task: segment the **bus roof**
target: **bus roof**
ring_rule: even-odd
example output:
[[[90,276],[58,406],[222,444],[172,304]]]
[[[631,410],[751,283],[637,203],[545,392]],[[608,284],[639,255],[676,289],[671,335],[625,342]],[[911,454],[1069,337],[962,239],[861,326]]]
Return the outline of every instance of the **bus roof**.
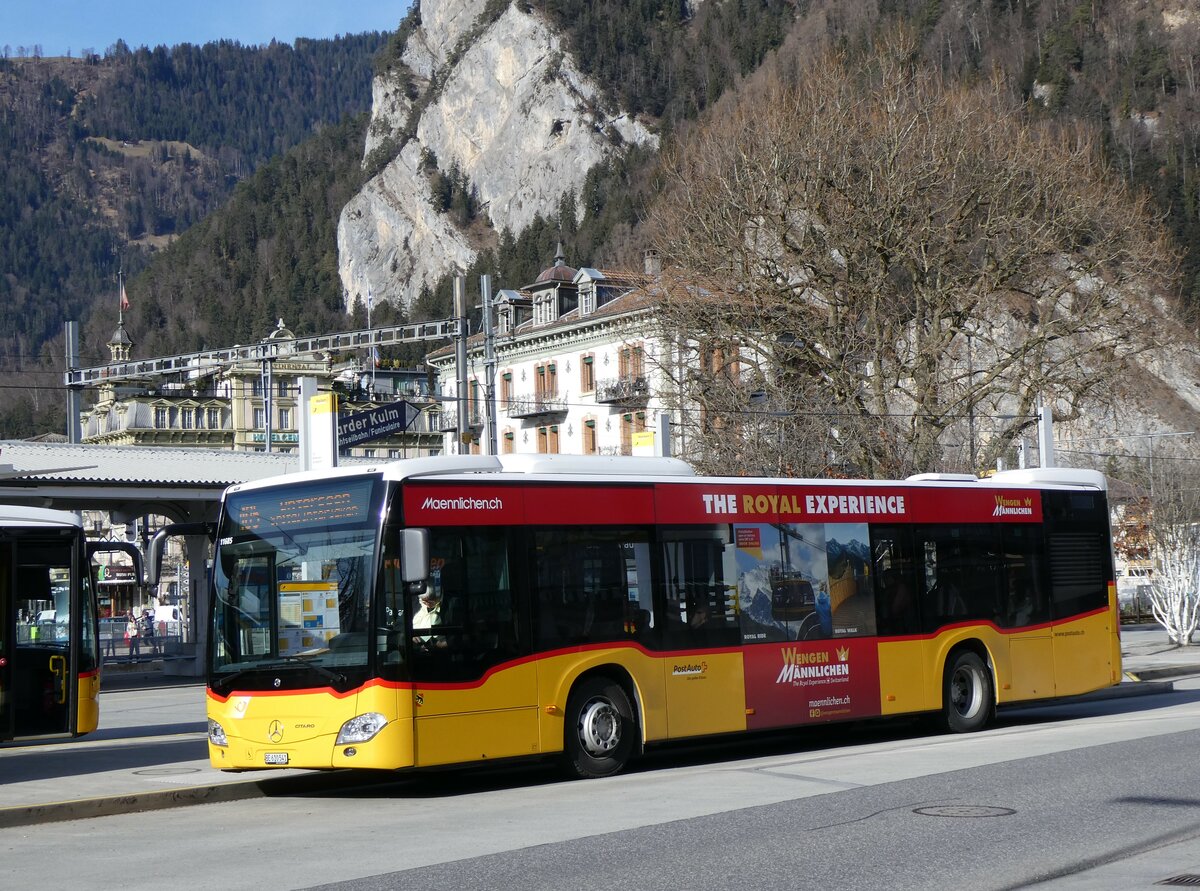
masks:
[[[741,477],[698,477],[686,462],[676,458],[639,456],[582,456],[555,454],[507,454],[498,456],[476,455],[449,455],[403,459],[301,472],[234,485],[227,491],[236,492],[276,486],[285,483],[326,480],[348,477],[377,475],[389,480],[428,478],[462,478],[478,475],[554,479],[570,477],[598,480],[620,478],[640,482],[678,482],[719,480],[723,483],[738,484],[764,483],[863,486],[881,485],[1013,487],[1108,489],[1104,475],[1098,471],[1073,468],[1039,468],[1003,471],[981,478],[966,474],[919,474],[904,480],[763,478]]]
[[[0,504],[0,526],[7,527],[60,527],[69,526],[82,527],[82,522],[78,516],[69,512],[29,506]]]
[[[999,484],[1008,485],[1012,484],[1045,487],[1058,485],[1062,486],[1091,488],[1107,491],[1107,480],[1103,473],[1090,469],[1050,467],[1052,468],[1031,468],[998,472],[986,478]]]

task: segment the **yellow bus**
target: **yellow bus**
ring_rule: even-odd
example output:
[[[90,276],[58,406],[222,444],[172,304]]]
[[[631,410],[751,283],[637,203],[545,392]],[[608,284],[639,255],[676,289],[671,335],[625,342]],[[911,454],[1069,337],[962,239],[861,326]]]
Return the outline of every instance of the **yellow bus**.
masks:
[[[29,507],[0,505],[0,741],[21,741],[81,735],[96,729],[99,716],[100,660],[98,643],[96,595],[90,558],[95,549],[86,544],[80,519],[72,513]]]
[[[1115,684],[1122,676],[1105,477],[1092,471],[1060,469],[1000,473],[988,478],[925,476],[902,481],[701,478],[675,459],[506,455],[427,458],[301,474],[231,487],[223,497],[212,576],[207,691],[210,759],[216,768],[416,768],[543,756],[557,756],[572,775],[594,777],[615,773],[647,746],[674,740],[845,720],[934,713],[950,732],[984,728],[997,705],[1077,694]]]

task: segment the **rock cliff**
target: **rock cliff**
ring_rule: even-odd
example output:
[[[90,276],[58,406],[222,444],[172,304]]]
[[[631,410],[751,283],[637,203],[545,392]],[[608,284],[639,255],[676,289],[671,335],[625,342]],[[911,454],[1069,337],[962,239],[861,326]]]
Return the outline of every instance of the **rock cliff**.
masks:
[[[409,38],[402,60],[418,92],[412,100],[399,74],[375,78],[372,117],[363,157],[402,144],[402,150],[344,207],[338,229],[339,266],[348,307],[371,291],[374,298],[409,306],[424,286],[473,261],[481,245],[435,209],[423,159],[434,156],[441,171],[457,167],[477,191],[481,205],[496,232],[506,228],[517,234],[539,214],[553,214],[564,195],[578,196],[590,168],[631,144],[656,144],[656,136],[645,126],[624,113],[604,111],[599,89],[581,74],[575,61],[543,19],[523,4],[509,5],[497,14],[496,4],[480,0],[426,0],[421,5],[421,25]]]

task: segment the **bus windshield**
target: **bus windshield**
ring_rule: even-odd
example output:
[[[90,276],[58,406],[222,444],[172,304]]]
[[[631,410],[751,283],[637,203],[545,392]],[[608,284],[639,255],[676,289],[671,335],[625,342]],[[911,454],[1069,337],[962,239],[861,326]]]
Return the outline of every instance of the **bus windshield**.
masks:
[[[335,685],[362,680],[368,662],[371,603],[383,483],[376,478],[361,477],[317,482],[284,490],[257,489],[229,494],[226,500],[215,559],[211,671],[214,683],[248,681],[253,687],[252,669],[267,669],[286,686]]]

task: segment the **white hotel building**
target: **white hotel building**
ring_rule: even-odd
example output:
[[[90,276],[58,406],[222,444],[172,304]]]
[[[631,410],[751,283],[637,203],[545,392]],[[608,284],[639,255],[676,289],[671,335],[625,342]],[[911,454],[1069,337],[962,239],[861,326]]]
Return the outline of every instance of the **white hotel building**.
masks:
[[[619,455],[637,452],[661,453],[661,442],[654,443],[659,415],[669,411],[662,397],[669,392],[668,379],[659,368],[668,348],[656,330],[654,307],[662,284],[655,256],[648,254],[645,273],[567,267],[560,248],[554,264],[523,289],[499,291],[493,300],[497,452],[502,453],[556,453],[580,455]],[[488,451],[483,442],[486,393],[483,335],[473,336],[468,343],[466,422],[460,431],[457,421],[458,372],[453,346],[433,352],[425,361],[438,374],[438,391],[445,400],[440,429],[446,431],[446,453]]]

